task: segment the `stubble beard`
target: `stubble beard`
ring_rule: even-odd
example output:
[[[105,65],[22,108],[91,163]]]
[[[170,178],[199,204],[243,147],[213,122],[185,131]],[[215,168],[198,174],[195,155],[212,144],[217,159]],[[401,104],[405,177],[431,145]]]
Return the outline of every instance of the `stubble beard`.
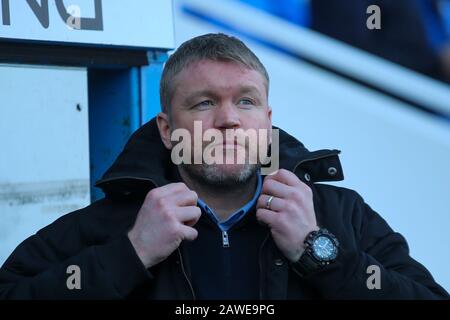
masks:
[[[182,164],[181,167],[189,176],[192,179],[203,185],[205,185],[215,189],[226,189],[246,185],[260,168],[260,164],[245,164],[239,165],[239,168],[234,168],[230,171],[222,167],[225,165],[214,164],[210,165],[206,164],[194,164],[190,165]]]

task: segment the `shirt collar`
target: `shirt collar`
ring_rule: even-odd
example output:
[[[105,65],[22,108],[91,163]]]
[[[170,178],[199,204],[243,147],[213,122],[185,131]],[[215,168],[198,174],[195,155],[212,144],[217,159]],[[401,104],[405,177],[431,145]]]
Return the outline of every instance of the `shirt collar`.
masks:
[[[227,231],[234,225],[242,219],[251,209],[256,203],[261,193],[262,187],[262,177],[258,169],[257,174],[257,186],[254,195],[251,200],[242,207],[232,214],[229,218],[224,221],[220,222],[217,216],[211,208],[202,200],[198,199],[197,203],[200,208],[207,214],[211,217],[213,221],[217,224],[222,231]]]

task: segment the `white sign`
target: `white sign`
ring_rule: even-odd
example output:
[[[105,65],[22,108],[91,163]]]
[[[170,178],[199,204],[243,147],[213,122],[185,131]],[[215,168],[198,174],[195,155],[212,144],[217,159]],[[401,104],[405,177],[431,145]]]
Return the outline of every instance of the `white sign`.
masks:
[[[0,38],[89,44],[153,48],[164,48],[169,49],[174,47],[174,39],[172,5],[172,0],[39,0],[0,0]]]

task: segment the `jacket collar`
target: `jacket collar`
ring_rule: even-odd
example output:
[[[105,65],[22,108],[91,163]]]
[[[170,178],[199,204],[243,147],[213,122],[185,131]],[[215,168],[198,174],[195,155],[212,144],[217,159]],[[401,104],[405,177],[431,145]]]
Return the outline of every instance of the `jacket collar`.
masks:
[[[107,194],[118,194],[127,195],[136,193],[145,194],[152,188],[164,185],[177,180],[175,166],[171,163],[170,151],[166,149],[161,140],[156,123],[156,118],[154,118],[136,131],[131,137],[120,154],[112,165],[95,185],[103,190]],[[311,152],[299,141],[281,129],[272,127],[279,130],[279,146],[280,167],[292,171],[304,181],[307,175],[307,182],[334,181],[343,180],[344,176],[339,158],[339,150],[323,149]]]

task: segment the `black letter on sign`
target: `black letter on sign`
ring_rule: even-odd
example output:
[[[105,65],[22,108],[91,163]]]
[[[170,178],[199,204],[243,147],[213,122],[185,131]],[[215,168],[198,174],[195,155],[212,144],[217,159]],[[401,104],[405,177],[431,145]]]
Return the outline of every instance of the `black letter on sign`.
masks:
[[[10,13],[9,0],[2,0],[2,24],[5,25],[10,25]]]
[[[27,2],[30,7],[33,11],[35,15],[39,20],[39,21],[44,28],[48,28],[49,26],[49,17],[48,0],[42,0],[40,7],[39,4],[33,0],[27,0]]]
[[[95,8],[95,18],[81,18],[80,27],[81,30],[86,30],[103,31],[103,21],[102,4],[102,0],[94,0]],[[60,16],[65,23],[72,17],[67,11],[65,6],[62,0],[55,0],[56,5]]]

